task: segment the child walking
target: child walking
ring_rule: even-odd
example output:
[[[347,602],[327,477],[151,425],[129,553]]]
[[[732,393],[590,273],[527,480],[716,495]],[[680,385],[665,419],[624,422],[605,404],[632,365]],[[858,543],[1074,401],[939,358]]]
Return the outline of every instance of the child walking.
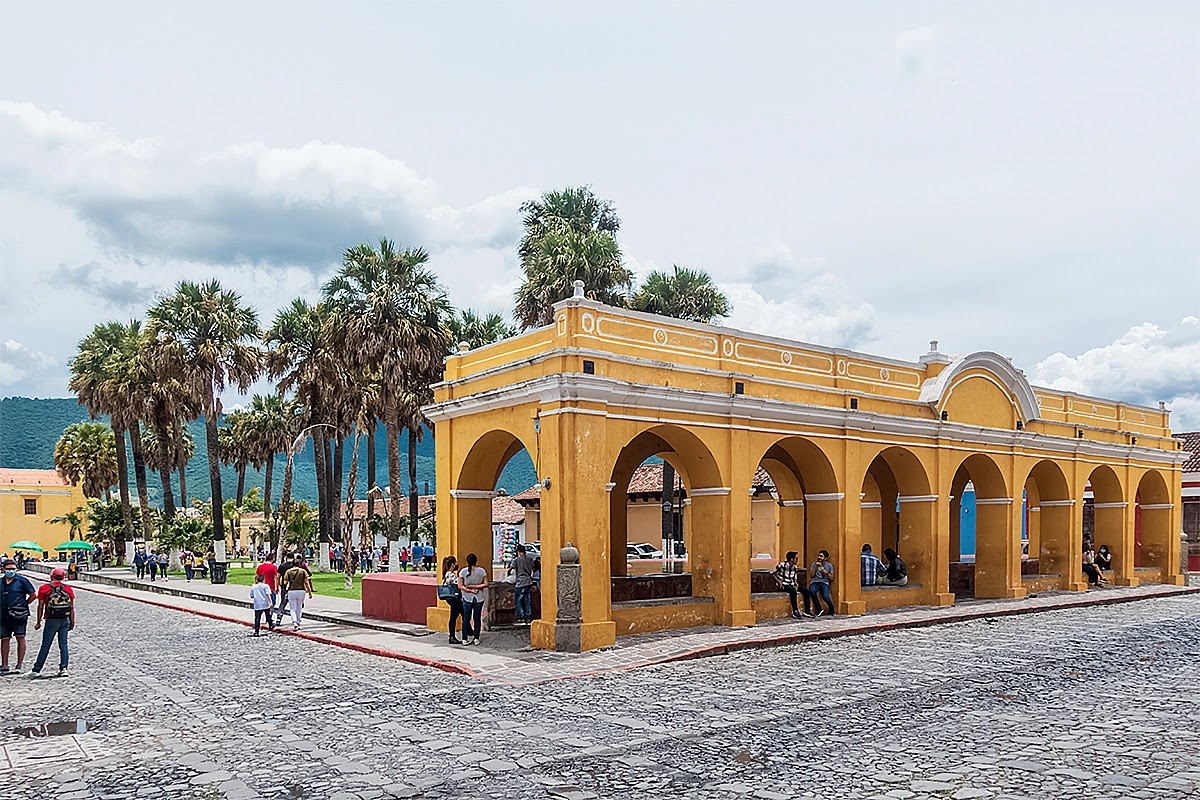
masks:
[[[274,631],[273,607],[270,587],[266,585],[264,575],[256,574],[254,584],[250,590],[250,596],[254,611],[254,625],[253,636],[260,636],[261,621],[265,618],[270,631]]]

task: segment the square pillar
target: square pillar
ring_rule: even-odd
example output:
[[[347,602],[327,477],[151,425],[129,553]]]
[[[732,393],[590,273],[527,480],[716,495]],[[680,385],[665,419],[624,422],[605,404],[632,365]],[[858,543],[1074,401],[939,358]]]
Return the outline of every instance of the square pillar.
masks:
[[[480,490],[448,490],[444,492],[439,488],[439,498],[437,520],[437,549],[438,562],[435,566],[439,581],[441,577],[441,559],[448,555],[455,555],[461,567],[465,567],[468,553],[474,552],[478,559],[478,565],[486,571],[490,579],[494,577],[492,573],[492,492]],[[449,609],[445,601],[439,600],[437,604],[427,610],[427,626],[432,630],[446,631],[449,623]]]

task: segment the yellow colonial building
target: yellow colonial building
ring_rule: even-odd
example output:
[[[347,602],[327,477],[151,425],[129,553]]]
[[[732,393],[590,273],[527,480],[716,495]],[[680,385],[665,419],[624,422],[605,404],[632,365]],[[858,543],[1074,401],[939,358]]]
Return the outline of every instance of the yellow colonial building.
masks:
[[[516,453],[527,449],[542,482],[537,505],[543,574],[542,616],[530,630],[534,647],[555,645],[555,567],[560,547],[570,541],[580,550],[584,650],[614,644],[617,635],[700,625],[742,626],[785,613],[787,606],[758,565],[753,506],[762,499],[760,468],[770,476],[775,553],[798,550],[805,564],[824,548],[840,572],[832,587],[839,614],[915,604],[950,605],[958,595],[1016,599],[1035,589],[1084,590],[1082,563],[1085,502],[1098,544],[1110,546],[1117,584],[1182,583],[1179,567],[1181,466],[1187,456],[1169,432],[1169,411],[1033,387],[1008,359],[988,351],[950,358],[936,348],[912,363],[613,308],[584,298],[578,285],[576,296],[556,305],[554,325],[450,358],[427,414],[437,427],[438,555],[475,553],[490,570],[492,501],[501,470]],[[636,470],[652,455],[669,462],[681,476],[687,560],[685,575],[663,576],[662,584],[626,574],[627,487]],[[858,562],[862,544],[896,548],[909,567],[908,587],[861,587]],[[974,491],[976,548],[970,561],[958,554],[959,503],[969,483]],[[445,630],[449,611],[442,604],[429,610],[428,625]]]
[[[87,504],[81,486],[71,486],[54,470],[18,469],[0,469],[0,552],[13,553],[13,542],[25,540],[33,541],[50,553],[55,546],[69,540],[69,526],[46,524],[49,519],[66,514]]]

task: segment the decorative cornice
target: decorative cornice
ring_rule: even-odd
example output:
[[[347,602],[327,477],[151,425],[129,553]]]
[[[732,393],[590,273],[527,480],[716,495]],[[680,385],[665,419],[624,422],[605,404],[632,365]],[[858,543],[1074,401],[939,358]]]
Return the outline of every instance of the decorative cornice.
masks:
[[[865,509],[882,509],[882,503],[878,501],[868,501],[860,504],[860,508]]]
[[[1013,505],[1014,499],[1010,497],[999,497],[997,498],[977,498],[975,502],[978,505]]]
[[[780,500],[778,504],[782,507],[803,507],[805,503],[803,499],[789,499],[787,500]]]
[[[456,499],[492,499],[498,495],[497,491],[480,490],[470,489],[450,489],[450,496]]]
[[[938,495],[918,495],[904,496],[902,495],[897,498],[899,503],[903,504],[908,503],[921,503],[936,502],[938,499]]]

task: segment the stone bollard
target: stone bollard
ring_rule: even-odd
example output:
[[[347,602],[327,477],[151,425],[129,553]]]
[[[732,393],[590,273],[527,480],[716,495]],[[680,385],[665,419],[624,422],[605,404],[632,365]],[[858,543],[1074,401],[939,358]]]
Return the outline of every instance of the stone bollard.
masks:
[[[556,574],[557,610],[555,632],[555,650],[562,652],[581,653],[581,624],[582,620],[581,599],[581,568],[578,549],[568,542],[560,551]]]

